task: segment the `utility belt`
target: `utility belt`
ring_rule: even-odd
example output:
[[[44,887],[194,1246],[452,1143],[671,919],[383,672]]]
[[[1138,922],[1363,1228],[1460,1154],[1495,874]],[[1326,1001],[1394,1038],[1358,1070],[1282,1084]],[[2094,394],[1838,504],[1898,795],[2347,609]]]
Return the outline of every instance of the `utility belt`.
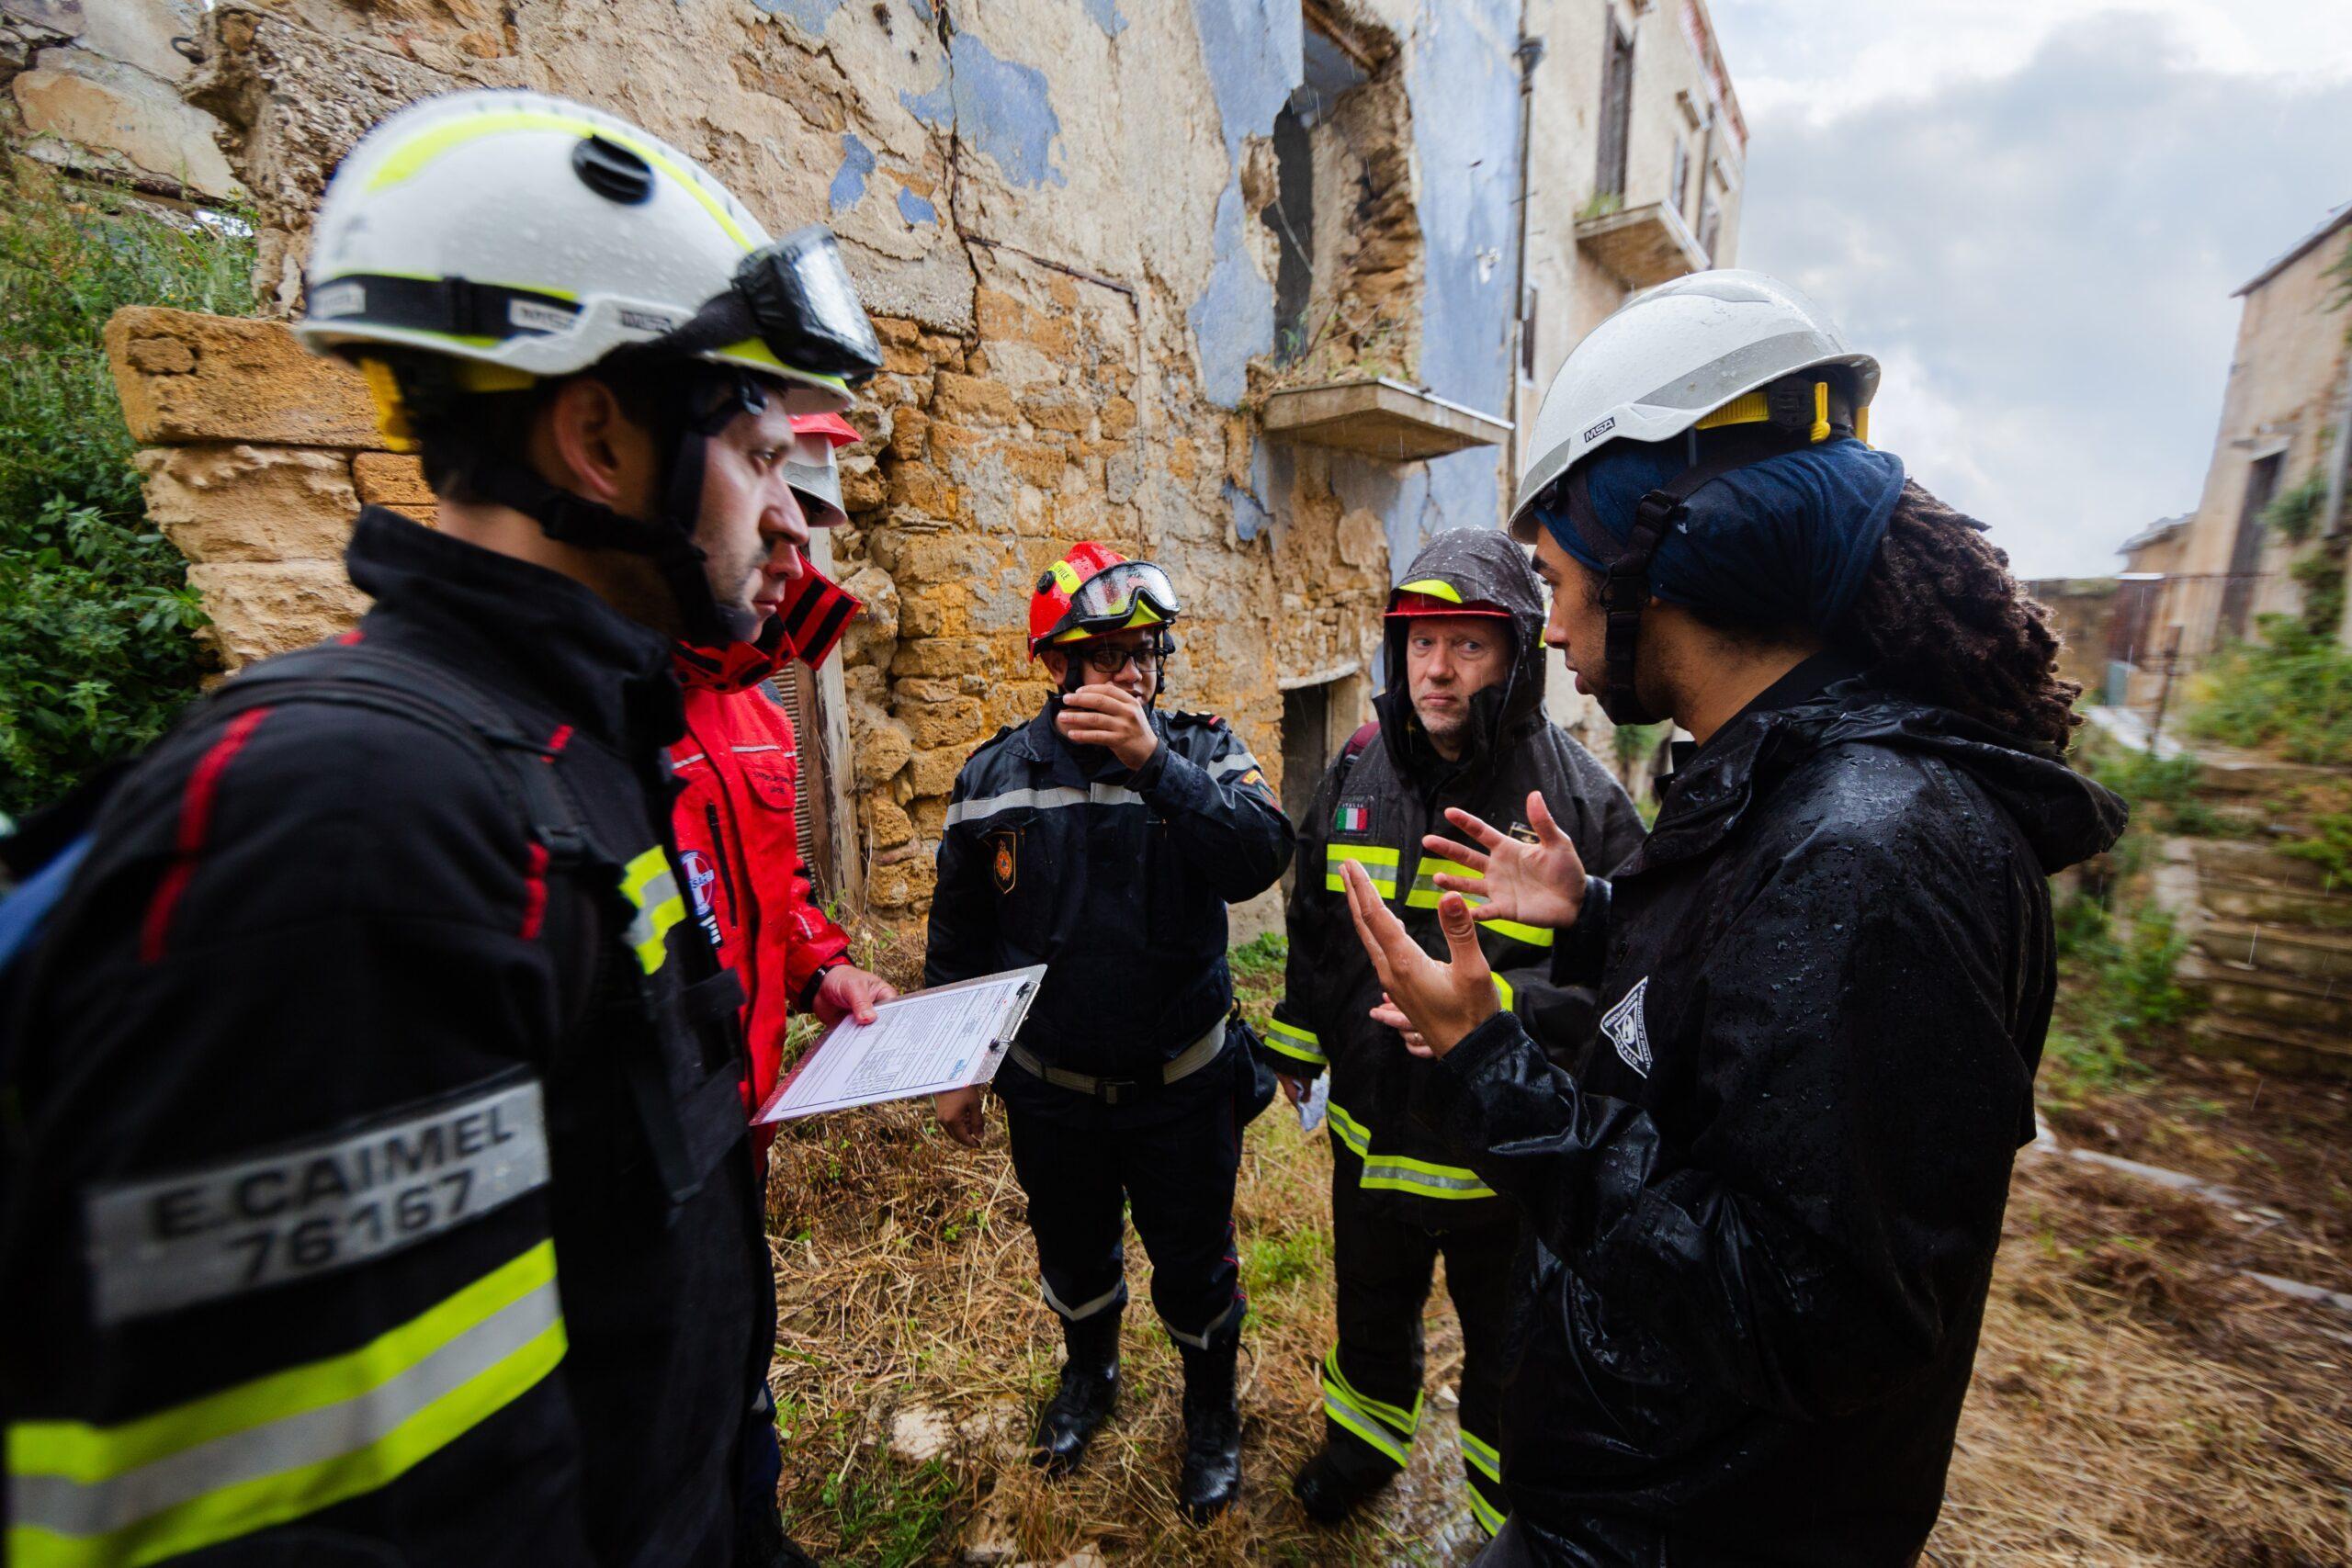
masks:
[[[1072,1072],[1046,1064],[1026,1047],[1015,1042],[1007,1050],[1008,1060],[1050,1085],[1098,1099],[1111,1106],[1133,1103],[1151,1098],[1211,1064],[1221,1055],[1227,1041],[1227,1020],[1221,1018],[1197,1041],[1162,1066],[1157,1078],[1110,1078]]]

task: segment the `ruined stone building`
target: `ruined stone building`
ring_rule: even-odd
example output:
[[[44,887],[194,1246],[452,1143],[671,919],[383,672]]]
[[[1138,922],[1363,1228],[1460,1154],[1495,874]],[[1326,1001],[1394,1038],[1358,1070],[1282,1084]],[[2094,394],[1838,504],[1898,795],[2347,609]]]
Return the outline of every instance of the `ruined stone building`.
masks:
[[[363,130],[402,103],[464,85],[520,85],[581,98],[637,120],[699,158],[777,232],[820,219],[840,232],[889,355],[854,418],[868,439],[844,455],[851,525],[831,540],[831,570],[871,607],[842,664],[800,692],[825,880],[883,922],[911,927],[924,911],[951,780],[972,746],[1046,695],[1023,646],[1024,602],[1042,566],[1086,536],[1160,559],[1189,598],[1167,703],[1226,714],[1297,804],[1367,707],[1391,576],[1431,532],[1499,523],[1523,425],[1568,347],[1634,288],[1732,259],[1744,176],[1745,128],[1702,0],[0,0],[0,47],[19,143],[87,175],[245,204],[260,230],[259,314],[297,310],[307,224],[328,174]],[[301,358],[280,326],[146,312],[118,317],[110,344],[158,519],[189,554],[227,663],[306,641],[355,610],[333,558],[356,498],[431,511],[412,466],[378,450],[363,401],[339,368]]]
[[[2352,456],[2352,345],[2340,303],[2352,288],[2352,203],[2346,203],[2234,292],[2244,302],[2211,458],[2197,508],[2183,517],[2162,520],[2123,544],[2126,564],[2109,646],[2110,700],[2152,706],[2169,661],[2177,673],[2193,670],[2224,644],[2256,635],[2261,615],[2299,612],[2322,573],[2342,573],[2346,457]],[[2337,635],[2352,646],[2352,620]],[[2287,519],[2272,504],[2286,498]]]

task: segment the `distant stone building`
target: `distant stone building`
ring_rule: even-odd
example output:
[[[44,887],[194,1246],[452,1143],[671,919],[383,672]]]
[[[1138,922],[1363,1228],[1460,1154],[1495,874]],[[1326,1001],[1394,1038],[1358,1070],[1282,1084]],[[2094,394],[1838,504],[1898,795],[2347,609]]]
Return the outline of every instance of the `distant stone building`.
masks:
[[[174,48],[190,62],[175,101],[206,116],[231,177],[257,211],[266,311],[298,309],[307,222],[328,173],[363,130],[402,103],[463,85],[528,85],[628,115],[700,158],[777,231],[821,219],[840,233],[880,326],[889,363],[853,416],[868,438],[845,457],[851,525],[831,540],[834,570],[873,608],[839,668],[801,693],[827,882],[887,922],[911,926],[924,911],[951,780],[971,747],[1045,697],[1023,643],[1024,603],[1039,570],[1076,538],[1097,537],[1162,560],[1189,599],[1168,702],[1227,714],[1296,804],[1366,710],[1391,575],[1431,532],[1498,523],[1515,468],[1512,436],[1567,349],[1631,289],[1730,258],[1736,243],[1746,131],[1701,0],[220,0]],[[412,466],[381,452],[336,370],[295,356],[282,330],[149,312],[118,322],[114,357],[160,521],[185,547],[232,660],[306,640],[351,609],[332,568],[339,514],[369,494],[429,513]],[[18,131],[85,136],[101,124],[40,117],[32,79],[96,72],[88,0],[0,0],[0,11],[51,28],[12,85]],[[178,0],[107,0],[178,25]]]
[[[2110,638],[2111,692],[2134,706],[2153,705],[2169,660],[2180,672],[2194,669],[2224,644],[2256,635],[2261,615],[2301,611],[2316,570],[2341,570],[2346,457],[2352,453],[2352,350],[2340,304],[2352,282],[2352,204],[2346,204],[2235,292],[2245,302],[2212,455],[2198,507],[2183,518],[2164,520],[2124,544],[2127,566]],[[2294,522],[2290,532],[2278,527],[2282,512]]]

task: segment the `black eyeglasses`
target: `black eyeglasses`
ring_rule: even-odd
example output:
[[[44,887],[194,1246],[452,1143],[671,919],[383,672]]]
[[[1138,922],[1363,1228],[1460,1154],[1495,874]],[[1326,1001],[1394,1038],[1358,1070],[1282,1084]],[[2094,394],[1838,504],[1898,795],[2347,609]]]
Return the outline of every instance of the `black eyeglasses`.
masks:
[[[1170,649],[1160,646],[1148,645],[1134,649],[1113,646],[1089,647],[1074,650],[1089,668],[1100,674],[1114,676],[1121,672],[1132,659],[1140,672],[1157,675],[1164,667]]]

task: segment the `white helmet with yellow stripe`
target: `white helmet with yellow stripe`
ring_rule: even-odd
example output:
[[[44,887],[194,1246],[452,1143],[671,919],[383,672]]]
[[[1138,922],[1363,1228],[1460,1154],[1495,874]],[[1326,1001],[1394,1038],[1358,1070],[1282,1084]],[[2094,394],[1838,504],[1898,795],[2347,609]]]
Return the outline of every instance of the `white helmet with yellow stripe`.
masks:
[[[461,373],[469,389],[492,392],[585,370],[624,348],[665,348],[783,382],[793,413],[835,412],[850,406],[850,388],[879,368],[878,346],[827,230],[812,226],[776,244],[739,201],[684,153],[624,120],[578,103],[530,92],[476,90],[441,96],[407,107],[373,129],[341,164],[324,197],[310,256],[308,310],[296,332],[310,347],[368,364],[369,345],[444,356],[475,367]]]
[[[1876,359],[1852,349],[1829,315],[1801,291],[1760,272],[1725,269],[1699,272],[1653,288],[1629,299],[1577,344],[1547,389],[1530,435],[1510,520],[1512,535],[1523,544],[1534,541],[1536,501],[1577,464],[1611,441],[1659,442],[1689,432],[1748,423],[1776,423],[1822,441],[1837,430],[1868,438],[1867,411],[1880,382]]]

